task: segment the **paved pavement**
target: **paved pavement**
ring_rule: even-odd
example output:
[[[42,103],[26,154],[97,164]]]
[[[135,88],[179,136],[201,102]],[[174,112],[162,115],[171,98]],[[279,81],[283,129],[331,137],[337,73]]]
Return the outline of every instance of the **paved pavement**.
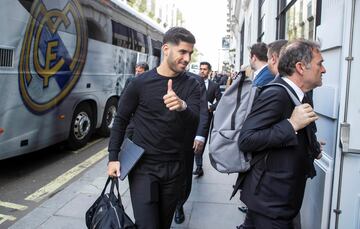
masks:
[[[85,221],[85,212],[99,196],[107,179],[106,172],[107,157],[95,165],[74,182],[48,199],[38,207],[12,225],[10,229],[30,229],[34,228],[57,229],[79,229],[86,228]],[[230,202],[229,198],[232,190],[232,186],[236,179],[236,175],[221,174],[211,167],[208,157],[207,151],[205,151],[204,158],[204,176],[200,178],[194,178],[191,195],[184,207],[186,219],[184,223],[178,225],[173,222],[171,228],[188,229],[235,229],[243,220],[245,215],[236,208],[241,205],[237,194]],[[129,194],[128,181],[120,182],[120,193],[122,197],[123,204],[128,215],[133,218],[132,208]]]

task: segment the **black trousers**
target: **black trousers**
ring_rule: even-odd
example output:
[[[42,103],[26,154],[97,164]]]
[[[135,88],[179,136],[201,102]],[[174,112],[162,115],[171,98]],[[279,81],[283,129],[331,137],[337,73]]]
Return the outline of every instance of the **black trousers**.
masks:
[[[179,208],[183,206],[187,200],[191,192],[193,175],[192,173],[193,171],[194,159],[194,155],[193,151],[188,151],[190,152],[185,152],[184,165],[185,165],[184,168],[185,171],[183,173],[184,177],[183,178],[184,182],[183,180],[181,191],[182,189],[182,195],[181,195],[179,200],[178,205]]]
[[[205,150],[207,142],[208,137],[207,139],[207,137],[205,138],[204,147],[201,153],[200,153],[195,154],[194,152],[195,156],[195,162],[197,166],[198,167],[202,167],[203,163],[203,154]]]
[[[183,179],[182,175],[184,168],[183,161],[160,162],[140,160],[129,175],[129,181],[131,200],[133,208],[135,220],[138,229],[168,229],[170,228],[174,212],[179,199],[181,186]]]
[[[248,209],[244,223],[240,226],[240,229],[294,229],[293,219],[273,219],[263,215],[257,213]]]

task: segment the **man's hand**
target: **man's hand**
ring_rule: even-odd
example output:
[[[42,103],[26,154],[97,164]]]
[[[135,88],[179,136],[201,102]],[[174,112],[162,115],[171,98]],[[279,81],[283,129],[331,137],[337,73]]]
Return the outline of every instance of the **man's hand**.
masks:
[[[182,111],[186,109],[186,103],[178,97],[172,88],[172,81],[171,78],[168,82],[168,87],[167,94],[163,97],[166,107],[171,111]]]
[[[115,177],[119,177],[120,175],[120,162],[118,161],[110,161],[108,164],[108,176]]]
[[[194,153],[199,154],[203,151],[204,146],[204,142],[198,140],[194,140],[193,146],[194,152]]]
[[[311,123],[318,119],[318,117],[311,106],[309,104],[305,103],[295,107],[289,120],[295,131],[302,129]]]
[[[317,155],[316,159],[318,159],[318,160],[322,158],[323,154],[322,151],[323,153],[323,148],[325,147],[323,147],[326,143],[322,141],[319,140],[318,143],[319,141],[320,149],[320,153]]]

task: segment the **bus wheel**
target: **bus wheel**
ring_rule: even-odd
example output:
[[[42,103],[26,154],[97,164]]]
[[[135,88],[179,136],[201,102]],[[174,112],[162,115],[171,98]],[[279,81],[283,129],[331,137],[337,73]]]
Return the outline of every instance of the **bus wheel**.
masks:
[[[82,104],[81,104],[76,108],[72,119],[70,132],[68,140],[68,145],[70,149],[78,149],[86,145],[92,133],[94,124],[93,123],[93,118],[91,109],[89,105],[85,103],[84,103]]]
[[[112,127],[116,113],[117,109],[117,99],[113,97],[114,98],[109,99],[105,107],[103,116],[101,126],[98,131],[99,134],[104,137],[108,137],[110,135],[110,131]]]

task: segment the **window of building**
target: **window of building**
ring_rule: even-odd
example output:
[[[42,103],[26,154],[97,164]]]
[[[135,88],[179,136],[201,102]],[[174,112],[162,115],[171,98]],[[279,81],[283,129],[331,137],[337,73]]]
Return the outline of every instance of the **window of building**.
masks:
[[[315,40],[316,30],[315,32],[316,26],[320,24],[320,17],[315,16],[321,13],[321,0],[278,0],[279,11],[277,19],[278,20],[277,37],[279,39],[283,39],[292,40],[296,38],[302,38],[311,40]]]
[[[244,26],[245,24],[243,21],[242,26],[240,32],[240,42],[241,40],[240,47],[240,65],[241,67],[244,63],[244,32],[245,34],[244,28],[245,30]]]
[[[266,0],[259,0],[259,12],[258,16],[259,14],[258,21],[258,36],[257,41],[260,42],[261,42],[264,35],[264,20],[265,16],[264,1]]]

